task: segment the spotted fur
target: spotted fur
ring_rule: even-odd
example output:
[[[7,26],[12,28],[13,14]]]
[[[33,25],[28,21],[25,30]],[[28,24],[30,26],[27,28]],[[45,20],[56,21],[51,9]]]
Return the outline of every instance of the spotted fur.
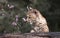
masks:
[[[28,13],[27,11],[25,21],[30,23],[31,25],[32,23],[32,28],[31,33],[34,32],[49,32],[49,28],[48,28],[46,20],[38,10],[36,9],[30,8],[32,9],[28,10]]]

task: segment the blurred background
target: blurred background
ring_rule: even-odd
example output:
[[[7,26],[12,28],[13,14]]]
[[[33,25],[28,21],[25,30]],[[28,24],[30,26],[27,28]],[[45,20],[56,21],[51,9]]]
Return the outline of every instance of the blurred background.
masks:
[[[27,8],[25,7],[30,6],[34,8],[35,8],[40,11],[42,15],[46,18],[50,32],[60,32],[60,0],[0,0],[0,33],[13,33],[17,32],[26,33],[30,32],[31,26],[29,23],[24,23],[22,19],[24,16],[25,18],[26,11],[27,13]]]

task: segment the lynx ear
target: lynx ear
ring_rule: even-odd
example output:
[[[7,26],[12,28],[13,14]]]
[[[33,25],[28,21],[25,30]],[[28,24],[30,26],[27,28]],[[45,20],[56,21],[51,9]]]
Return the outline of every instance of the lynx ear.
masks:
[[[34,9],[32,7],[28,7],[27,5],[27,9],[28,11]]]
[[[39,17],[40,13],[37,9],[34,9],[34,15],[35,13],[37,17],[38,15]]]
[[[32,13],[36,14],[38,13],[34,10],[34,12]]]

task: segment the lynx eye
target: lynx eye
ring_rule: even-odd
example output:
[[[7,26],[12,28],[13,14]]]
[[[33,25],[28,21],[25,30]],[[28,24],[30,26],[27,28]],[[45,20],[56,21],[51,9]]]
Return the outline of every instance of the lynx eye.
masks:
[[[29,18],[31,18],[30,16]]]

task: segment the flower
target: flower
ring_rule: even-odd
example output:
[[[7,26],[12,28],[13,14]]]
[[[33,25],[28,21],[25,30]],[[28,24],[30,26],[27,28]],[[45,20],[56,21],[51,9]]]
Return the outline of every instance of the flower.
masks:
[[[12,25],[15,26],[18,24],[16,22],[12,22]]]

